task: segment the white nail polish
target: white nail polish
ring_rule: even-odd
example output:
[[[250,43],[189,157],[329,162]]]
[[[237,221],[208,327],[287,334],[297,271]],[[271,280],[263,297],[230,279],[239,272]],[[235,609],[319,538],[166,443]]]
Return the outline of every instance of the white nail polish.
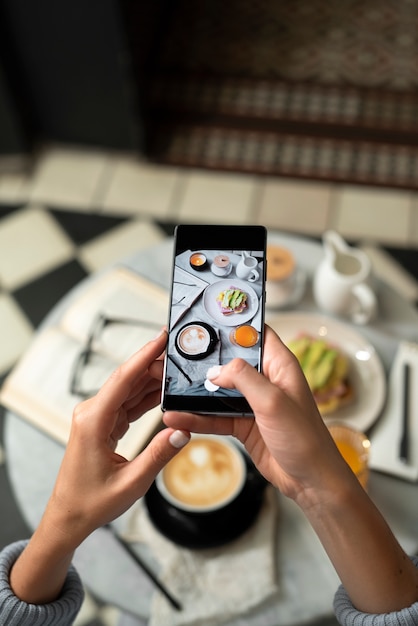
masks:
[[[211,380],[211,379],[215,378],[220,375],[222,368],[222,366],[218,365],[216,365],[209,368],[206,375],[207,379]]]
[[[212,392],[214,392],[218,390],[219,388],[219,386],[207,379],[204,381],[204,385],[207,391]]]
[[[171,444],[175,448],[179,449],[183,447],[188,443],[189,439],[189,438],[185,433],[180,430],[176,430],[170,435],[169,440]]]

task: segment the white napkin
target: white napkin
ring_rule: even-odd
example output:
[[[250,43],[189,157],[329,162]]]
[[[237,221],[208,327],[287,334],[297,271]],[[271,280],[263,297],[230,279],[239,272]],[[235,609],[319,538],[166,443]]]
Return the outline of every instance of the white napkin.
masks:
[[[179,321],[187,312],[208,286],[207,282],[193,275],[176,265],[174,269],[172,307],[170,323],[170,329],[174,328]]]
[[[253,525],[242,535],[234,541],[221,547],[203,550],[190,550],[177,545],[164,537],[153,525],[149,518],[145,505],[140,501],[133,509],[123,536],[125,540],[144,542],[150,547],[161,567],[159,578],[182,604],[182,611],[175,611],[159,591],[153,595],[149,626],[218,626],[230,623],[231,619],[245,613],[259,605],[277,592],[275,543],[278,500],[276,491],[269,485],[265,490],[264,502],[259,515]]]
[[[407,480],[414,481],[418,480],[418,344],[407,342],[401,342],[392,365],[389,377],[387,401],[381,417],[370,435],[371,446],[370,451],[370,468],[395,475]],[[409,425],[410,440],[409,445],[410,458],[407,464],[399,458],[399,449],[402,432],[403,410],[403,395],[404,391],[403,378],[403,367],[405,363],[409,363],[411,370],[410,376]]]

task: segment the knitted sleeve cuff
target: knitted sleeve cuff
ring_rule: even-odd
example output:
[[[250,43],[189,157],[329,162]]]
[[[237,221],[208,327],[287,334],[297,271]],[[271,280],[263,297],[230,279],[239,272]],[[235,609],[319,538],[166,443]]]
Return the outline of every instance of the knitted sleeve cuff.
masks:
[[[13,564],[26,546],[27,541],[18,541],[4,548],[0,553],[0,626],[46,626],[59,624],[63,626],[70,626],[74,621],[84,599],[84,593],[81,579],[73,566],[70,567],[60,596],[55,601],[41,605],[29,604],[22,601],[13,593],[9,581],[9,574]]]
[[[334,610],[337,618],[341,625],[346,626],[391,626],[403,624],[408,625],[418,624],[418,602],[399,611],[383,614],[370,614],[359,611],[354,607],[344,587],[341,585],[337,591],[334,600]],[[418,568],[418,557],[412,557],[411,559],[414,563]]]

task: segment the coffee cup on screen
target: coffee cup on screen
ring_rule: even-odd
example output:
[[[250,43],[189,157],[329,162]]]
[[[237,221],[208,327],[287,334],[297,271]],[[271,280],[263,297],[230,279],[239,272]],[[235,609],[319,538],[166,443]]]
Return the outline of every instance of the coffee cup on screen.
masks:
[[[220,254],[215,257],[211,266],[211,270],[213,274],[219,277],[225,277],[229,275],[232,269],[232,264],[228,255],[224,254]]]
[[[242,453],[234,443],[227,437],[208,435],[192,435],[190,442],[172,459],[158,475],[156,479],[156,486],[162,497],[170,504],[183,511],[203,514],[215,511],[223,508],[235,500],[241,492],[244,486],[246,478],[246,464]]]

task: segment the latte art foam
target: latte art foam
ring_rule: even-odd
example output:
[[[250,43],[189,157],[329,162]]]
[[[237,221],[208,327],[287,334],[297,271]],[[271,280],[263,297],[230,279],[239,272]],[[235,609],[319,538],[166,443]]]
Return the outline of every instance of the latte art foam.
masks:
[[[244,470],[241,453],[220,441],[209,438],[196,438],[192,439],[186,447],[170,461],[162,473],[164,485],[169,495],[181,505],[192,508],[201,509],[216,507],[227,502],[236,495],[242,485]]]
[[[192,355],[200,354],[204,352],[208,349],[210,339],[208,331],[204,328],[197,325],[186,327],[180,334],[178,341],[180,348],[186,353]]]

